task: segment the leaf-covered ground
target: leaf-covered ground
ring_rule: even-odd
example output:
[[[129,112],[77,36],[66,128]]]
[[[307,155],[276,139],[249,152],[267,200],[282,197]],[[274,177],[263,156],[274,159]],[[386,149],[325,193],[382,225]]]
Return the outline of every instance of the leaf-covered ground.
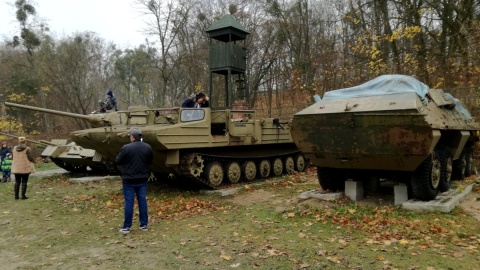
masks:
[[[83,184],[71,183],[68,179],[68,174],[54,177],[31,178],[28,200],[13,201],[13,183],[0,184],[0,244],[2,269],[299,269],[477,269],[480,264],[480,221],[472,216],[478,209],[480,191],[477,184],[469,197],[470,204],[465,208],[458,207],[449,214],[412,212],[392,205],[393,190],[384,190],[385,194],[368,197],[357,203],[344,199],[336,201],[300,200],[297,196],[305,190],[319,189],[314,169],[304,173],[291,175],[280,179],[271,179],[260,185],[242,184],[244,189],[234,196],[222,197],[177,189],[157,183],[150,183],[148,193],[150,230],[145,233],[134,227],[129,235],[122,235],[117,231],[123,220],[123,199],[120,179]],[[461,187],[474,182],[473,178],[457,184]],[[138,226],[138,218],[134,217],[134,226]]]

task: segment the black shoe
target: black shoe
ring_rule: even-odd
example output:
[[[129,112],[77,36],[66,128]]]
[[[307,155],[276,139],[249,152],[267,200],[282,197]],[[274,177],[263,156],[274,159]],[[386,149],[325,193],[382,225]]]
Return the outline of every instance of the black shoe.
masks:
[[[26,196],[22,196],[22,198],[20,199],[25,200],[29,198]]]

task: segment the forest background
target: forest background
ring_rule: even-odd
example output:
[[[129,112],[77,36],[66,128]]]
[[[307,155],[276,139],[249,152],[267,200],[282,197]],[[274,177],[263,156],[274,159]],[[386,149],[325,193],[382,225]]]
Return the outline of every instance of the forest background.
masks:
[[[85,122],[24,110],[14,110],[3,107],[3,102],[7,101],[82,114],[88,114],[98,108],[98,100],[104,99],[106,90],[112,89],[117,97],[119,109],[124,110],[133,105],[145,105],[153,107],[179,106],[183,99],[195,91],[209,91],[208,49],[210,41],[205,30],[226,14],[232,14],[250,33],[242,45],[247,49],[247,84],[250,94],[250,107],[257,109],[261,116],[288,118],[313,102],[312,95],[322,95],[327,91],[358,85],[383,74],[402,74],[414,76],[432,88],[442,88],[464,102],[474,116],[478,116],[480,76],[480,2],[473,0],[306,0],[167,0],[163,1],[139,0],[135,3],[138,11],[147,22],[143,31],[147,38],[144,44],[131,48],[121,48],[116,44],[107,42],[93,31],[76,33],[57,39],[47,24],[37,19],[34,2],[26,0],[16,0],[15,4],[19,35],[0,41],[0,130],[15,134],[39,134],[60,136],[72,130],[88,127]],[[213,83],[222,86],[224,82],[216,79]]]

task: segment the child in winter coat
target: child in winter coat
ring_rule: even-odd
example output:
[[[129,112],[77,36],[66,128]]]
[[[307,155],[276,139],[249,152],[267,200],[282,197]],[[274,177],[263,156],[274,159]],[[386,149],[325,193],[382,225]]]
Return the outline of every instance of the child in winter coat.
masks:
[[[8,153],[1,163],[1,168],[3,172],[3,174],[2,183],[11,181],[11,172],[12,158],[12,154],[10,153]]]

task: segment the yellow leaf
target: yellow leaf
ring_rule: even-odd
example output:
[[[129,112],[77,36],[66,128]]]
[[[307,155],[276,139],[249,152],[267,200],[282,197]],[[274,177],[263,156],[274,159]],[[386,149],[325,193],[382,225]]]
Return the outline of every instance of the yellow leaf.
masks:
[[[409,241],[405,239],[402,239],[398,242],[402,245],[406,245],[409,244]]]
[[[225,255],[221,255],[220,257],[225,260],[230,261],[231,260],[231,256]]]
[[[295,216],[295,213],[293,212],[289,213],[287,215],[288,218],[291,218]]]

